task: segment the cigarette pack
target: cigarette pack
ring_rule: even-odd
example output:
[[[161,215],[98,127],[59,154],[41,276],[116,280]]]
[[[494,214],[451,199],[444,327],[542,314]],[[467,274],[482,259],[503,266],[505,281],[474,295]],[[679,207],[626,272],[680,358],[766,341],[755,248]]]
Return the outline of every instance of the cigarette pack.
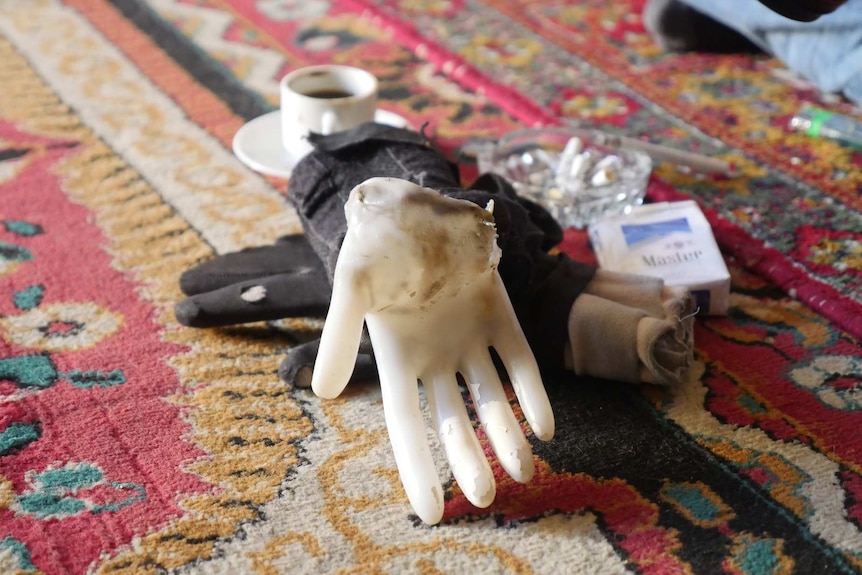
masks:
[[[615,271],[659,277],[669,286],[684,286],[689,288],[701,312],[713,315],[723,315],[727,313],[730,285],[730,275],[707,220],[695,201],[682,201],[650,204],[633,207],[630,213],[601,219],[589,226],[589,236],[600,266]]]

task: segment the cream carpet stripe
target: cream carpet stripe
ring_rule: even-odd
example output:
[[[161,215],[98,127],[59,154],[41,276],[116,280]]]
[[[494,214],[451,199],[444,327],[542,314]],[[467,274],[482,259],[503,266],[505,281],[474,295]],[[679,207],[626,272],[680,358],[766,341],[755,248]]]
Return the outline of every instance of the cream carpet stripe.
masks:
[[[304,456],[315,464],[296,467],[281,496],[261,507],[268,520],[244,526],[244,538],[218,543],[212,559],[184,567],[184,575],[232,575],[240,573],[276,574],[367,573],[474,573],[525,574],[589,573],[617,575],[629,572],[625,563],[596,525],[596,516],[587,510],[582,514],[557,514],[520,524],[517,528],[497,526],[496,518],[489,517],[462,524],[430,526],[413,524],[408,518],[412,512],[398,480],[384,421],[379,386],[361,385],[351,387],[349,401],[305,402],[305,410],[317,424],[314,441],[304,442]],[[445,478],[449,473],[442,450],[434,437],[429,437],[438,468]]]
[[[10,38],[45,80],[91,129],[148,181],[218,252],[232,251],[247,245],[258,245],[272,241],[280,234],[299,231],[301,227],[297,216],[285,199],[262,178],[247,169],[209,133],[186,117],[182,110],[155,86],[114,46],[108,42],[79,14],[54,0],[0,0],[0,32]]]
[[[261,95],[273,103],[277,103],[279,96],[279,75],[288,62],[283,52],[272,49],[254,46],[226,39],[225,32],[235,20],[232,14],[210,6],[178,2],[174,0],[151,0],[147,2],[161,17],[170,22],[188,22],[194,25],[183,30],[191,36],[196,44],[207,53],[218,59],[223,59],[241,63],[244,71],[241,78],[237,78],[245,87]]]

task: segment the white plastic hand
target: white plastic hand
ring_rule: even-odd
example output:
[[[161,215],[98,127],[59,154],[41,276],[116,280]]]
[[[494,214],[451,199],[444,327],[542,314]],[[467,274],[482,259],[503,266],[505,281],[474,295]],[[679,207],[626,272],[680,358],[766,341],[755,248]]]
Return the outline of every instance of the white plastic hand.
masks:
[[[517,481],[528,482],[535,471],[531,449],[512,411],[489,352],[492,346],[503,361],[525,416],[535,435],[546,441],[554,435],[554,417],[537,366],[496,269],[500,255],[491,213],[469,202],[453,199],[403,180],[374,177],[354,188],[345,207],[349,227],[335,268],[333,292],[311,383],[315,394],[329,399],[341,393],[352,372],[364,320],[367,324],[378,368],[386,423],[400,476],[413,509],[425,523],[436,524],[443,516],[443,492],[426,438],[416,381],[422,382],[436,427],[455,478],[467,498],[478,507],[487,507],[494,500],[496,487],[492,471],[475,434],[457,384],[456,373],[463,375],[492,448],[505,470]]]

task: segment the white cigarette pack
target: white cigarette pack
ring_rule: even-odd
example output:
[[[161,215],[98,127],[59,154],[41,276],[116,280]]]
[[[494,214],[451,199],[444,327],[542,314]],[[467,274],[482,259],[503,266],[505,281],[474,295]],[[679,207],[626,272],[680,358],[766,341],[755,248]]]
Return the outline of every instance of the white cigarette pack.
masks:
[[[601,219],[589,226],[589,236],[600,266],[609,270],[659,277],[669,286],[684,286],[689,288],[702,314],[723,315],[727,313],[730,288],[730,275],[708,222],[695,201],[681,201],[650,204],[634,207],[630,213]]]

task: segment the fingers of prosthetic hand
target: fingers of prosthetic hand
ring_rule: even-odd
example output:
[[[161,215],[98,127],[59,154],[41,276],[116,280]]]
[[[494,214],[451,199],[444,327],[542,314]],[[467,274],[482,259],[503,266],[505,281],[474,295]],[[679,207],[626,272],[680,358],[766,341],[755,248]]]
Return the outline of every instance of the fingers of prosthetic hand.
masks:
[[[535,471],[531,448],[512,410],[505,392],[487,349],[480,346],[473,349],[467,357],[461,370],[465,378],[479,418],[495,453],[502,466],[511,477],[519,482],[525,483],[531,480]]]
[[[490,342],[503,363],[525,417],[535,436],[544,442],[553,438],[555,430],[555,421],[549,398],[545,389],[537,362],[506,293],[501,279],[497,275],[494,287],[498,295],[494,300],[495,315],[506,320],[501,321]]]
[[[179,302],[175,308],[176,319],[183,325],[202,328],[232,325],[260,321],[266,321],[290,317],[319,317],[325,314],[328,305],[330,287],[322,265],[315,268],[307,267],[288,273],[243,281],[207,292],[196,294]]]
[[[424,419],[420,408],[417,377],[409,367],[409,351],[404,349],[393,334],[384,329],[372,334],[377,354],[387,359],[378,365],[385,420],[399,475],[411,505],[419,517],[428,524],[437,524],[442,518],[444,502],[443,490],[426,437]],[[369,329],[372,329],[373,319],[369,318]]]
[[[321,263],[304,233],[280,237],[274,245],[249,248],[239,251],[218,256],[182,273],[180,277],[180,288],[185,295],[194,295],[215,290],[240,282],[276,275],[295,273],[308,269],[323,268]]]
[[[467,499],[478,508],[485,508],[492,503],[496,494],[496,485],[490,465],[477,438],[462,398],[456,378],[454,373],[438,373],[422,377],[423,386],[438,435],[443,446],[454,477]]]
[[[278,372],[280,379],[292,387],[307,388],[311,387],[313,371],[320,344],[320,338],[295,346],[290,349],[279,367]],[[363,336],[364,345],[360,344],[360,352],[357,356],[351,377],[349,382],[360,381],[370,381],[376,379],[377,373],[373,358],[370,352],[370,342]]]
[[[320,343],[319,338],[293,347],[288,352],[278,369],[278,374],[280,379],[292,387],[307,388],[311,386],[311,377],[315,361],[318,351]]]

